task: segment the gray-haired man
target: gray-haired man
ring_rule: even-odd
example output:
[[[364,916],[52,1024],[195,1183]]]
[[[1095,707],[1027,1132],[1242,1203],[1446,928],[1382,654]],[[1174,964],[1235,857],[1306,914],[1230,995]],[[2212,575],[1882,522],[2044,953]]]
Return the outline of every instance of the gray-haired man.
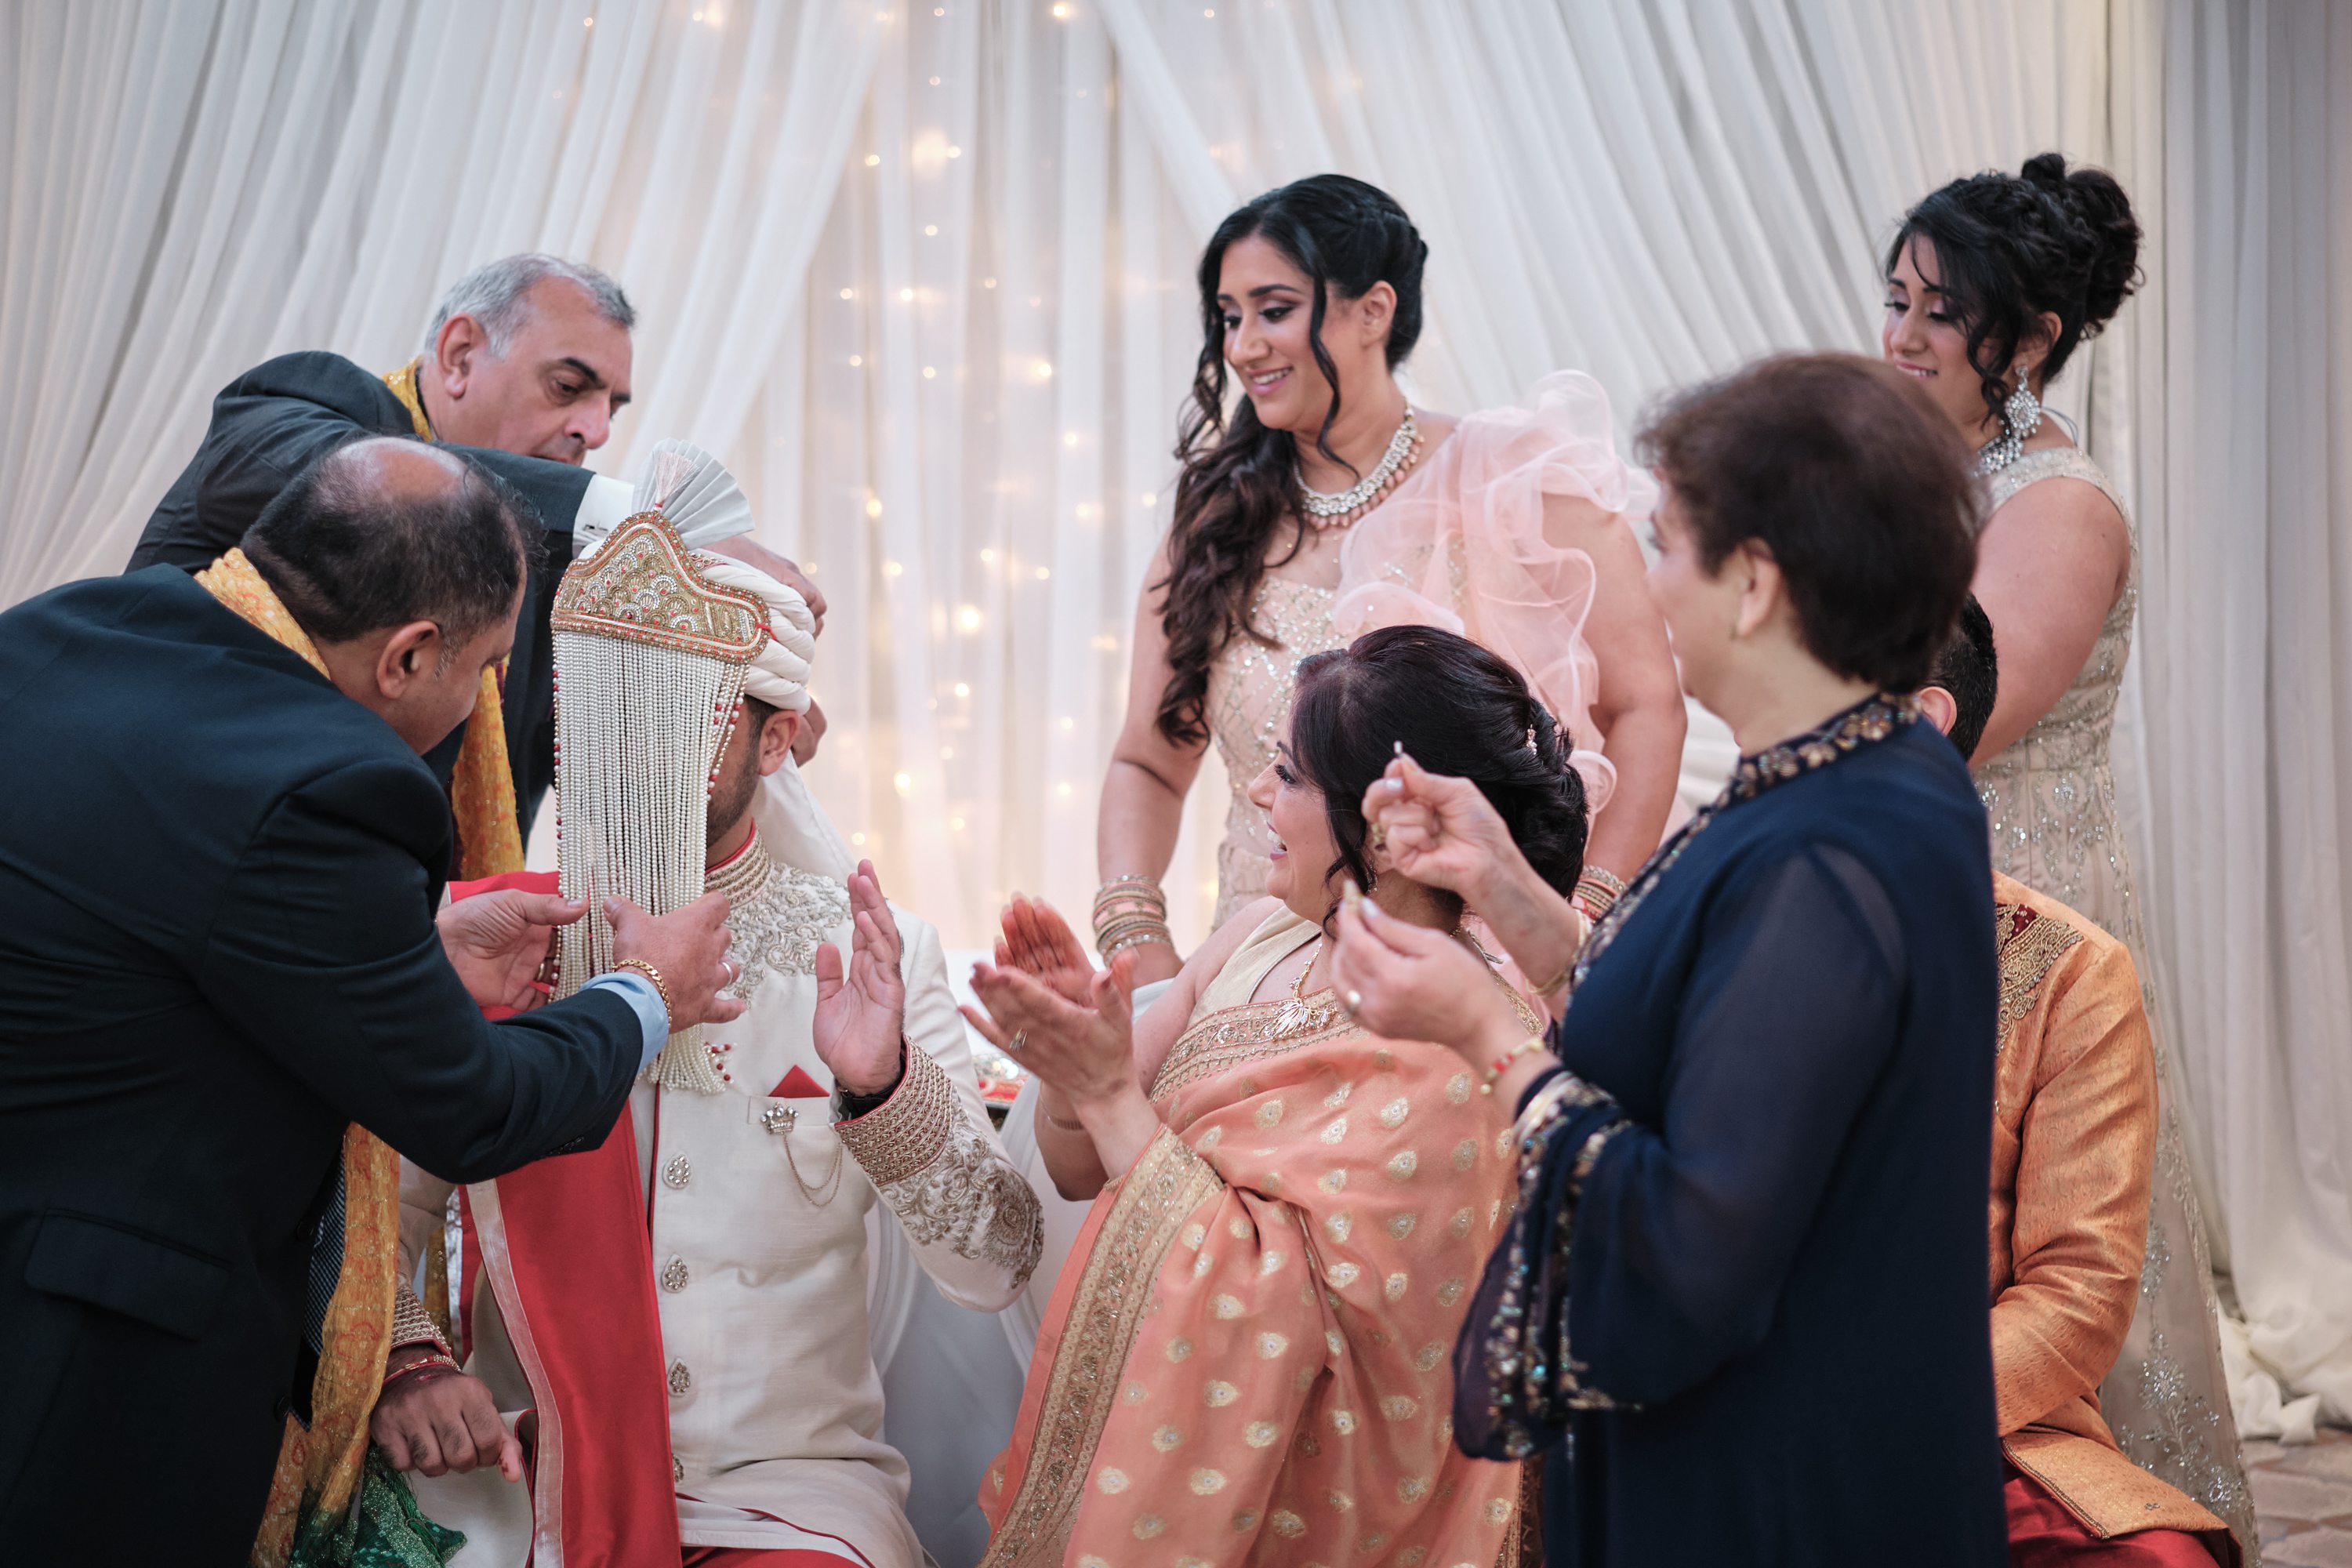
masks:
[[[616,522],[629,489],[615,480],[600,486],[583,464],[609,437],[613,418],[630,399],[635,310],[619,286],[598,269],[542,254],[521,254],[495,260],[461,278],[442,300],[418,357],[383,376],[330,352],[302,352],[273,358],[239,376],[219,393],[203,445],[148,521],[130,569],[166,563],[198,572],[231,547],[293,477],[354,434],[408,435],[455,446],[521,492],[546,528],[549,544],[533,581],[504,680],[502,713],[520,833],[524,840],[552,776],[551,657],[547,611],[578,521],[605,507]],[[802,589],[821,618],[823,600],[792,565],[743,538],[722,547]],[[427,759],[446,783],[457,763],[462,731]]]

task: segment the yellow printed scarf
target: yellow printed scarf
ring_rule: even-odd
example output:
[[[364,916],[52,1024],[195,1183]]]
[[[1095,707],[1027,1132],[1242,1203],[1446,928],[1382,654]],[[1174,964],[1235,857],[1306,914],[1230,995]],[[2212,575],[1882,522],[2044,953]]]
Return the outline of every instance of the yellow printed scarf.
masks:
[[[321,1327],[323,1351],[312,1386],[312,1421],[307,1429],[289,1416],[252,1559],[256,1568],[285,1568],[299,1549],[341,1535],[365,1477],[371,1418],[391,1344],[398,1258],[399,1159],[394,1149],[355,1122],[346,1128],[342,1153],[345,1223],[341,1268]],[[314,644],[242,551],[233,548],[194,578],[222,605],[325,675],[329,672]],[[481,699],[465,744],[457,784],[461,802],[468,787],[465,758],[476,752],[475,732],[487,731],[493,739],[491,810],[503,804],[506,831],[502,847],[490,835],[460,838],[465,876],[486,876],[522,868],[495,686],[487,670]],[[485,850],[504,853],[509,862],[474,870]]]
[[[500,668],[484,670],[472,719],[467,721],[453,780],[452,803],[459,840],[459,877],[472,880],[522,870],[524,858],[503,719]],[[421,360],[414,360],[382,377],[410,416],[415,435],[426,441],[437,440],[415,387]]]

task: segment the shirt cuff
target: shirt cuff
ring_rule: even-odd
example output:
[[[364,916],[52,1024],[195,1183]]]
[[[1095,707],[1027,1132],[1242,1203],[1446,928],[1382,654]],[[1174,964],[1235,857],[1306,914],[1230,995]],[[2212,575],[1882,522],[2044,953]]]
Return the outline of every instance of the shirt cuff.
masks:
[[[574,555],[586,554],[593,546],[601,544],[633,511],[634,487],[627,482],[604,474],[592,474],[571,525]]]
[[[659,1053],[670,1034],[667,1011],[659,992],[649,978],[633,970],[615,970],[593,977],[582,987],[583,992],[604,988],[620,994],[636,1013],[644,1034],[640,1070],[650,1064]]]

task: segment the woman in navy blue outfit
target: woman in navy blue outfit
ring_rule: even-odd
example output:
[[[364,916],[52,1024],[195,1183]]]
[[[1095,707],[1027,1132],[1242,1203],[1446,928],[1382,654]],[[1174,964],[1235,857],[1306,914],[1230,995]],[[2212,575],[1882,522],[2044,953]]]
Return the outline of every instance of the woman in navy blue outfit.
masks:
[[[1660,851],[1577,949],[1577,918],[1523,868],[1475,794],[1400,762],[1366,798],[1401,874],[1460,891],[1538,985],[1556,975],[1558,1024],[1531,1040],[1504,1008],[1483,1009],[1475,961],[1463,946],[1353,905],[1342,915],[1334,986],[1370,1028],[1452,1044],[1518,1106],[1521,1202],[1489,1264],[1456,1352],[1456,1440],[1474,1456],[1545,1456],[1543,1536],[1551,1564],[2000,1564],[2007,1562],[1985,1302],[1984,1223],[1997,989],[1984,817],[1960,758],[1907,702],[1956,621],[1974,561],[1969,458],[1921,392],[1888,367],[1840,355],[1769,360],[1675,400],[1643,437],[1665,487],[1650,588],[1673,633],[1686,690],[1730,722],[1744,754],[1729,787]]]

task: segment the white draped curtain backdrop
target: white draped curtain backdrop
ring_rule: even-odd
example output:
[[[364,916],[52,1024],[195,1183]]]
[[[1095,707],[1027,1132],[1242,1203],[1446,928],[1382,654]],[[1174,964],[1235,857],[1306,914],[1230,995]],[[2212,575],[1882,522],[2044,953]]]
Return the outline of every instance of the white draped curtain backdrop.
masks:
[[[215,390],[267,354],[326,347],[387,369],[414,353],[435,297],[473,264],[527,247],[594,261],[639,304],[637,403],[596,466],[625,475],[656,437],[684,436],[726,456],[754,500],[766,542],[803,560],[834,602],[815,687],[835,724],[812,782],[898,896],[973,944],[1014,888],[1080,908],[1094,884],[1093,803],[1123,703],[1129,622],[1146,562],[1168,519],[1173,427],[1201,338],[1191,268],[1208,230],[1237,201],[1292,176],[1338,168],[1391,189],[1431,242],[1429,330],[1410,370],[1420,400],[1456,412],[1508,400],[1554,367],[1591,371],[1627,424],[1653,394],[1777,348],[1875,349],[1877,253],[1904,206],[1947,178],[2053,148],[2116,169],[2148,225],[2147,285],[2056,397],[2133,501],[2145,546],[2146,589],[2121,765],[2194,1144],[2253,1354],[2236,1392],[2250,1432],[2352,1402],[2352,10],[2319,0],[1654,0],[1606,5],[1459,0],[23,0],[0,9],[0,605],[122,563],[147,512],[196,445]],[[1223,791],[1213,764],[1197,790],[1171,893],[1181,931],[1201,932]],[[1693,787],[1726,760],[1719,725],[1694,739]]]

